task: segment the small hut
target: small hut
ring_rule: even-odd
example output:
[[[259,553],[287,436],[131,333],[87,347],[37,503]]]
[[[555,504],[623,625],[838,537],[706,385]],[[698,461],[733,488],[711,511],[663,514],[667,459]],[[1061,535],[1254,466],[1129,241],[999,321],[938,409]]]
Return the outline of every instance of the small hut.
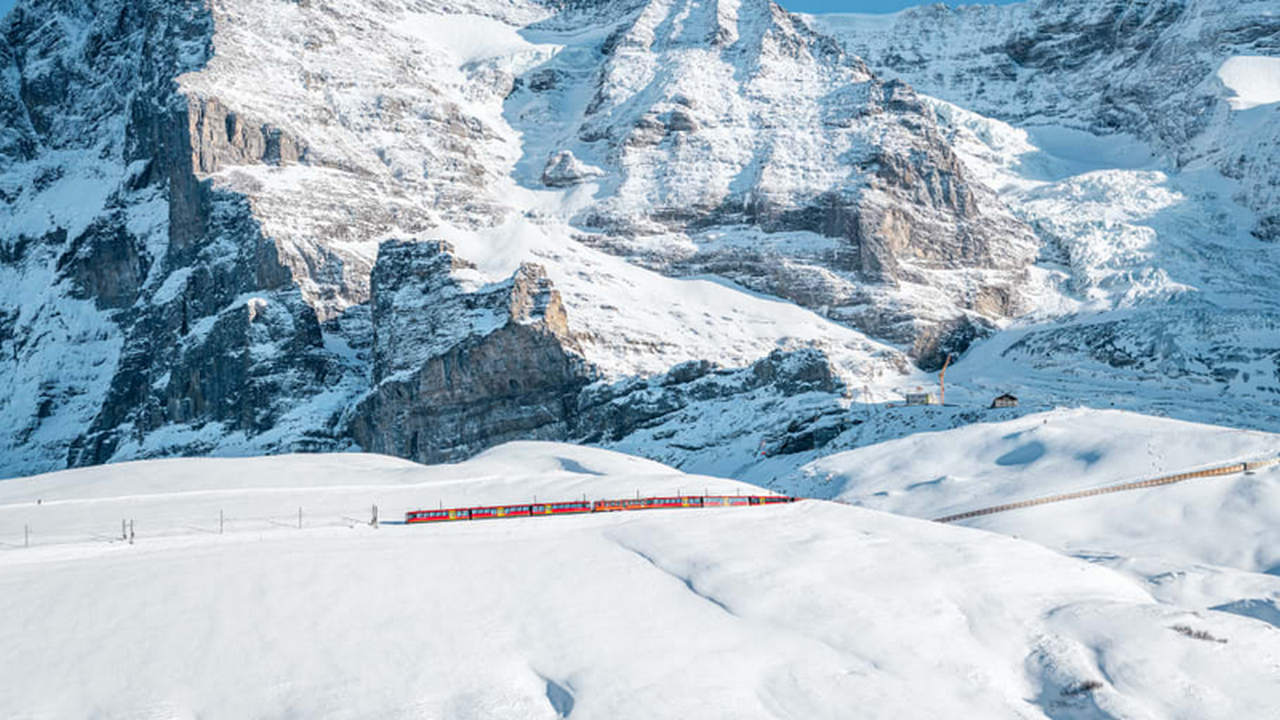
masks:
[[[1018,403],[1018,398],[1010,394],[1006,393],[999,396],[994,399],[990,407],[991,409],[1008,408],[1017,407]]]
[[[924,392],[909,392],[904,394],[906,406],[934,405],[936,401],[932,393]]]

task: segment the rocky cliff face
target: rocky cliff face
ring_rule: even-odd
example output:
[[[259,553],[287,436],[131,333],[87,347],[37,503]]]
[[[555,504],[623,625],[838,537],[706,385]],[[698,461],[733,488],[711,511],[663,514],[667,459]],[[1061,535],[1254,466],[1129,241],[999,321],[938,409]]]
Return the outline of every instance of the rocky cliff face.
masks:
[[[14,468],[102,462],[145,443],[156,430],[189,434],[178,449],[216,448],[228,436],[261,434],[275,428],[297,396],[323,383],[326,365],[316,313],[304,303],[272,240],[264,235],[245,198],[202,179],[202,173],[222,161],[280,161],[296,154],[290,146],[274,141],[255,146],[250,133],[224,117],[211,129],[208,108],[179,92],[174,79],[205,64],[212,51],[213,16],[202,2],[134,3],[36,3],[15,10],[4,29],[10,63],[6,71],[22,122],[4,162],[6,183],[6,308],[10,317],[5,375],[12,384],[2,411],[21,427],[6,453]]]
[[[351,432],[362,448],[424,461],[461,460],[496,444],[522,438],[566,439],[577,393],[593,375],[569,329],[563,302],[541,266],[523,263],[508,281],[467,289],[466,276],[474,267],[459,258],[446,242],[393,242],[383,243],[373,275],[372,302],[374,390],[355,408]]]
[[[1017,124],[1060,124],[1100,135],[1125,134],[1143,140],[1181,169],[1206,164],[1241,182],[1237,196],[1259,215],[1252,231],[1261,239],[1274,241],[1276,192],[1272,179],[1280,172],[1276,150],[1280,124],[1275,112],[1240,113],[1227,100],[1235,95],[1219,74],[1225,63],[1235,57],[1275,57],[1280,54],[1280,17],[1268,0],[1146,0],[1142,2],[1035,0],[1008,6],[949,9],[941,4],[909,10],[884,20],[866,21],[851,17],[814,18],[813,24],[836,35],[850,51],[861,56],[878,72],[909,81],[920,90],[982,114]]]
[[[589,180],[601,189],[572,216],[586,242],[667,274],[714,274],[816,310],[837,321],[902,345],[926,367],[939,365],[946,351],[962,350],[980,326],[1020,310],[1017,287],[1034,253],[1034,237],[985,186],[971,179],[940,132],[933,112],[905,83],[880,81],[861,61],[769,1],[742,2],[606,3],[572,7],[534,25],[540,34],[571,47],[519,78],[506,104],[515,126],[526,133],[524,179],[556,187]],[[582,43],[583,28],[608,27],[608,35]]]
[[[803,21],[767,0],[534,2],[151,0],[25,0],[0,26],[0,414],[16,430],[0,440],[0,476],[154,455],[366,448],[427,461],[458,459],[510,438],[546,438],[601,443],[710,471],[740,473],[873,435],[850,403],[876,404],[929,371],[1023,315],[1039,321],[1177,299],[1197,313],[1196,292],[1243,312],[1263,312],[1275,299],[1254,289],[1271,246],[1241,246],[1236,227],[1266,239],[1272,160],[1240,151],[1275,128],[1264,109],[1247,126],[1203,76],[1203,51],[1270,53],[1269,15],[1243,0],[1224,10],[1166,1],[1064,15],[1047,4],[953,15],[935,8],[896,16],[894,30],[865,33]],[[1189,173],[1210,170],[1246,208],[1152,170],[1137,193],[1132,174],[1028,173],[1040,161],[1014,126],[939,102],[931,93],[1020,124],[1051,116],[1089,134],[1129,128]],[[1109,68],[1176,69],[1178,101],[1094,69],[1079,57]],[[1057,353],[1069,336],[1043,335],[1000,357],[1040,372],[1040,353]],[[937,15],[944,41],[910,55],[897,43]],[[1191,110],[1198,99],[1213,98],[1209,121]],[[1073,79],[1062,93],[1045,89],[1058,78]]]

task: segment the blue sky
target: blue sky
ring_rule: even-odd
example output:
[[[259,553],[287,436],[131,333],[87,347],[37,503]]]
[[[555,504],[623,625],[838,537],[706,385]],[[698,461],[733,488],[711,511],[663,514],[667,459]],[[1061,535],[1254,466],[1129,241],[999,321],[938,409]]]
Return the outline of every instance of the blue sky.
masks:
[[[5,16],[15,3],[15,0],[0,0],[0,17]]]

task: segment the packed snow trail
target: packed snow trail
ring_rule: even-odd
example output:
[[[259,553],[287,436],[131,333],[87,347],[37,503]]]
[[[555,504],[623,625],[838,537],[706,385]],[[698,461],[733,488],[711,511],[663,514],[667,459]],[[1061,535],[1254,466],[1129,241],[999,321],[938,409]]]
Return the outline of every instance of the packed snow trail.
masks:
[[[983,508],[971,511],[935,518],[935,522],[946,523],[1024,508],[1090,497],[1112,493],[1150,488],[1177,483],[1192,479],[1212,477],[1240,473],[1280,464],[1280,457],[1262,460],[1228,465],[1145,480],[1104,487],[1059,494]]]

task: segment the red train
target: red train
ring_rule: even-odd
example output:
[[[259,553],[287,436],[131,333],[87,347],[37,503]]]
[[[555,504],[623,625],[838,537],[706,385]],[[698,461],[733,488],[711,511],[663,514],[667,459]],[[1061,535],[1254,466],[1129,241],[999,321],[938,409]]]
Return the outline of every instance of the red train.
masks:
[[[582,501],[460,508],[410,511],[406,513],[406,524],[462,520],[488,519],[600,512],[701,507],[723,507],[774,504],[795,502],[797,498],[785,496],[691,496],[632,498],[612,500]]]

